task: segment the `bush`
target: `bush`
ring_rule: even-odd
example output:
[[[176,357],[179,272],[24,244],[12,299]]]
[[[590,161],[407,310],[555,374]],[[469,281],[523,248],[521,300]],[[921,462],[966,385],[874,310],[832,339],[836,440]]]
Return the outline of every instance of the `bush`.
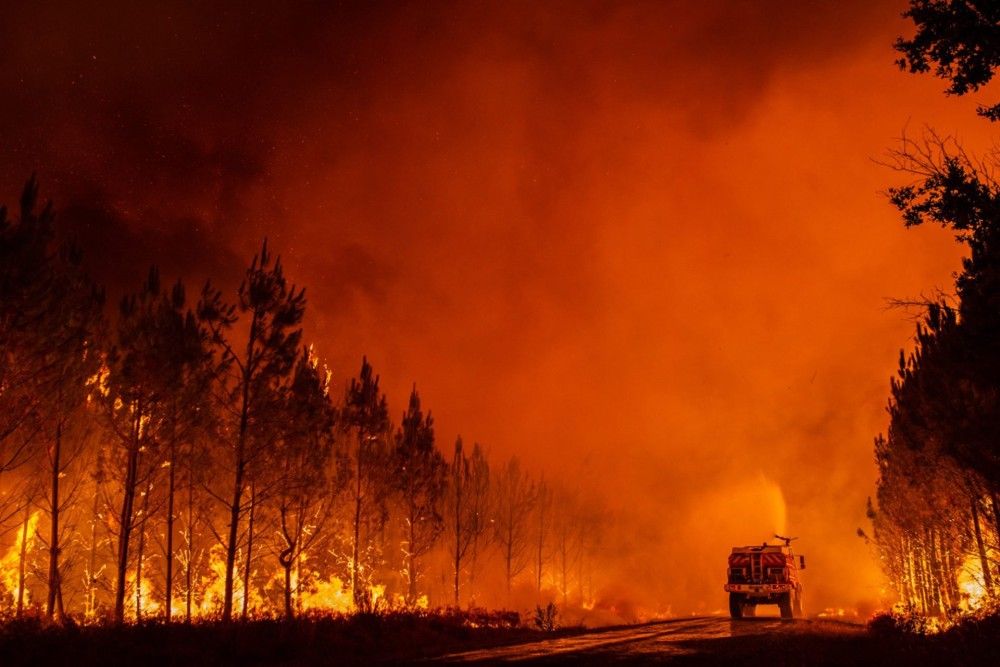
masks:
[[[551,632],[557,629],[557,620],[558,612],[556,606],[553,602],[549,602],[546,607],[536,606],[534,622],[536,627],[540,630],[546,632]]]

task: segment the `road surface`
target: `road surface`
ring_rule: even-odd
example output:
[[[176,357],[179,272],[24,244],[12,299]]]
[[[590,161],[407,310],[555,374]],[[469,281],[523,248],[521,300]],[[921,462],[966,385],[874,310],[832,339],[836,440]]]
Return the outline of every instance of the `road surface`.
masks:
[[[689,664],[825,664],[833,655],[825,649],[830,642],[842,644],[863,634],[862,627],[821,621],[785,621],[769,618],[759,618],[736,621],[721,617],[691,617],[594,631],[578,635],[550,639],[530,643],[451,654],[440,659],[452,663],[534,662],[546,664],[571,663],[599,664],[616,663],[646,664],[655,662]]]

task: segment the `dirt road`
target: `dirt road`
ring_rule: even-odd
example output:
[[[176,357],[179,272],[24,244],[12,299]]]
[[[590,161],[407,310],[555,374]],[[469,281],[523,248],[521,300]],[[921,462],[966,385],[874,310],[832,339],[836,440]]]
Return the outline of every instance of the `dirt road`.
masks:
[[[590,664],[624,663],[641,664],[661,662],[687,664],[829,664],[837,662],[839,656],[865,634],[862,628],[841,623],[818,621],[783,621],[779,619],[761,618],[736,621],[720,617],[695,617],[662,621],[620,628],[597,630],[585,634],[498,648],[471,651],[444,656],[445,661],[457,663],[536,662],[551,664],[566,662]]]

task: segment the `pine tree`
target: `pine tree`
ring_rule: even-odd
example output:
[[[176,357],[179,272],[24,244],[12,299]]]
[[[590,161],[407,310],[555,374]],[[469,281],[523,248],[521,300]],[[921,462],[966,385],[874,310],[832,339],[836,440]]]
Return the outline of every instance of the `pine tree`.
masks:
[[[435,448],[434,441],[433,418],[429,412],[425,415],[422,410],[420,398],[414,385],[396,437],[393,455],[393,483],[402,508],[404,539],[403,552],[406,563],[405,568],[408,586],[406,600],[411,605],[417,601],[420,560],[434,545],[443,528],[443,519],[440,507],[445,487],[447,465],[442,456]]]
[[[362,546],[362,538],[369,543],[373,529],[385,522],[385,500],[388,493],[388,481],[385,474],[388,454],[385,449],[386,436],[390,429],[386,396],[379,390],[379,381],[367,359],[363,358],[359,377],[351,380],[344,402],[343,426],[351,435],[354,441],[352,452],[352,496],[353,511],[351,521],[352,528],[351,585],[355,606],[360,609],[368,609],[371,603],[370,589],[363,578],[368,576],[368,559]],[[362,528],[369,523],[369,530],[363,535]]]
[[[274,460],[281,474],[276,499],[280,537],[278,559],[284,574],[284,613],[287,618],[294,617],[292,570],[304,552],[319,540],[330,517],[333,502],[337,499],[342,478],[335,463],[334,435],[336,423],[336,412],[330,400],[328,380],[308,349],[302,351],[290,386],[285,394],[283,432]],[[304,585],[300,578],[298,586]]]
[[[228,448],[228,465],[232,478],[228,504],[228,525],[225,547],[226,562],[222,619],[227,623],[232,617],[234,578],[240,526],[245,514],[249,519],[245,561],[248,575],[252,556],[253,520],[259,500],[253,485],[252,474],[255,466],[263,465],[278,416],[272,409],[275,401],[274,393],[293,371],[302,335],[301,325],[306,305],[304,290],[288,284],[280,260],[272,258],[265,239],[260,252],[253,259],[239,288],[236,308],[225,305],[217,293],[206,289],[199,307],[199,317],[210,329],[225,371],[224,380],[227,402],[234,417],[231,441]],[[230,340],[231,329],[238,313],[246,322],[245,341],[242,354]],[[245,492],[250,491],[249,506],[244,504]],[[244,612],[249,601],[244,595]],[[245,574],[245,589],[249,580]]]

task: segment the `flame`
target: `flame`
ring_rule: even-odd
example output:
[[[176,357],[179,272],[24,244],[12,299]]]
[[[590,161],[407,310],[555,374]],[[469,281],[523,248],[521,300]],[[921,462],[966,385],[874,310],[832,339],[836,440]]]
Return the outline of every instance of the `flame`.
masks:
[[[304,553],[300,554],[299,566],[292,573],[292,585],[293,595],[297,594],[298,603],[302,611],[322,611],[338,613],[348,613],[354,610],[353,596],[348,586],[339,578],[335,576],[324,579],[318,571],[307,569],[308,555]],[[275,575],[280,583],[283,576],[280,570]],[[305,575],[300,585],[300,574]]]
[[[161,601],[153,596],[153,586],[151,580],[143,575],[139,581],[139,594],[142,618],[156,617],[162,609]],[[126,591],[127,589],[125,612],[128,619],[133,621],[137,620],[135,603],[136,597],[136,580],[134,571],[127,574],[126,581]]]
[[[20,561],[22,546],[26,547],[25,552],[30,553],[34,546],[37,526],[41,512],[36,510],[28,519],[27,530],[27,545],[22,545],[26,534],[22,526],[16,532],[16,538],[14,543],[0,559],[0,584],[6,593],[5,600],[11,607],[15,606],[20,593]],[[25,588],[23,599],[25,606],[30,602],[29,590]]]
[[[958,576],[958,585],[962,598],[961,607],[968,611],[974,611],[980,609],[984,604],[986,592],[981,561],[978,556],[967,556],[964,561]]]

